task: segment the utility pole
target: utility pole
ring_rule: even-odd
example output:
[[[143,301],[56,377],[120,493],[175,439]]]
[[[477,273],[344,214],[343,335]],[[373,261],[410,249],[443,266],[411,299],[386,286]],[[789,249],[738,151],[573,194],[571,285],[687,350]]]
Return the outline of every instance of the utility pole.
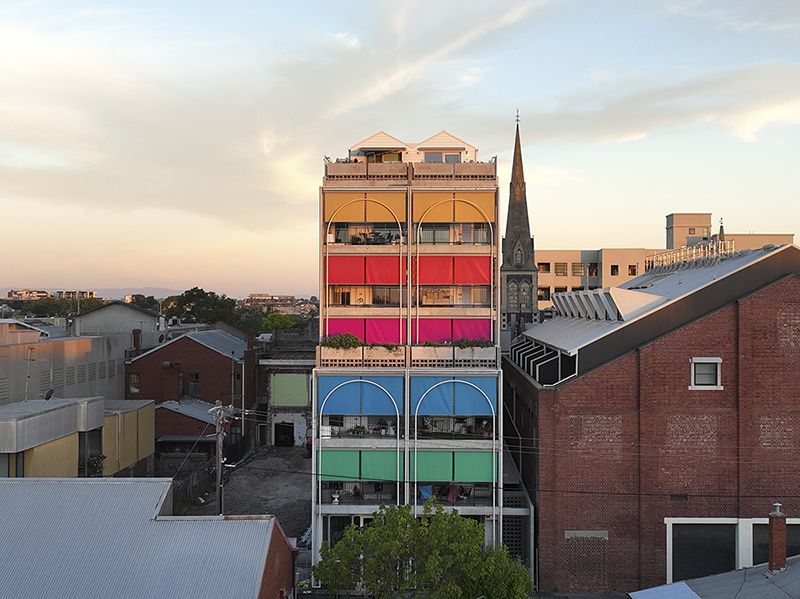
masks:
[[[223,503],[223,466],[224,462],[223,451],[223,444],[226,433],[224,425],[226,424],[227,418],[221,400],[216,400],[215,407],[210,410],[214,415],[216,426],[216,489],[218,510],[220,515],[224,514]]]

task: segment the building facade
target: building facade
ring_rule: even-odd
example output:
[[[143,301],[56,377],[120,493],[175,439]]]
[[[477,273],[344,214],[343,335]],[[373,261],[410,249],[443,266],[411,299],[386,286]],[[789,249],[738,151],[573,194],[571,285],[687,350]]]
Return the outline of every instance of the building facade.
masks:
[[[352,147],[347,160],[327,163],[320,195],[320,337],[313,379],[312,554],[316,564],[321,545],[335,543],[349,524],[364,524],[381,505],[408,504],[420,512],[429,497],[484,522],[488,543],[499,543],[502,538],[503,486],[499,484],[503,470],[499,348],[499,276],[498,189],[495,162],[476,162],[477,148],[444,132],[418,144],[407,144],[381,132]]]
[[[530,229],[519,128],[518,123],[516,129],[505,236],[502,241],[502,258],[500,272],[501,306],[501,344],[504,349],[508,349],[512,337],[520,333],[525,327],[525,323],[533,322],[538,312],[537,300],[534,296],[537,290],[537,271],[534,250],[534,239],[531,234]]]
[[[800,393],[798,343],[800,332],[800,250],[792,245],[735,252],[728,241],[700,245],[690,260],[682,250],[622,287],[556,294],[557,315],[520,335],[504,363],[505,398],[517,438],[512,452],[537,509],[538,587],[550,591],[627,591],[757,564],[764,549],[763,508],[777,500],[790,515],[800,509],[796,493],[798,452],[796,399]]]

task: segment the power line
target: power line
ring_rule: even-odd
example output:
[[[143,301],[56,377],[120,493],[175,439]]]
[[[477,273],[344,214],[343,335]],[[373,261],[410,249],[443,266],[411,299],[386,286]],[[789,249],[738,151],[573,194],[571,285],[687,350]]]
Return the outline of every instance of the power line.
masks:
[[[179,473],[191,455],[194,449],[200,440],[204,437],[205,433],[210,425],[207,423],[203,430],[197,438],[181,464],[173,475],[173,479]]]

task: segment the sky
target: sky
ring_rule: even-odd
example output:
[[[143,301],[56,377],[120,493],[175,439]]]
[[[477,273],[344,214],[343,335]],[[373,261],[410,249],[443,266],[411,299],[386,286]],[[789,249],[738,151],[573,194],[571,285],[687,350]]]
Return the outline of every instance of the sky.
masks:
[[[800,232],[800,3],[795,0],[596,0],[338,2],[61,2],[0,0],[0,286],[82,288],[151,286],[182,290],[196,285],[240,298],[251,292],[316,294],[317,279],[317,206],[324,156],[345,156],[349,146],[380,129],[413,143],[444,129],[478,146],[481,160],[498,156],[502,209],[507,201],[515,110],[519,111],[532,230],[539,248],[664,247],[664,215],[673,212],[711,212],[730,232]]]

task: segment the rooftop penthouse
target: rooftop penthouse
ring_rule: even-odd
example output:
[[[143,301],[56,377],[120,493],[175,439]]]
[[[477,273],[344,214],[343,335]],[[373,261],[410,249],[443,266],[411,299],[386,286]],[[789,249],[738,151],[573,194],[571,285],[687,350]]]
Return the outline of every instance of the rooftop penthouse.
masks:
[[[347,157],[334,160],[326,158],[324,182],[325,187],[347,186],[358,180],[359,185],[378,186],[395,184],[402,185],[451,186],[462,180],[469,186],[496,186],[496,158],[488,162],[478,162],[476,147],[444,131],[418,143],[403,142],[381,131],[350,147]]]

